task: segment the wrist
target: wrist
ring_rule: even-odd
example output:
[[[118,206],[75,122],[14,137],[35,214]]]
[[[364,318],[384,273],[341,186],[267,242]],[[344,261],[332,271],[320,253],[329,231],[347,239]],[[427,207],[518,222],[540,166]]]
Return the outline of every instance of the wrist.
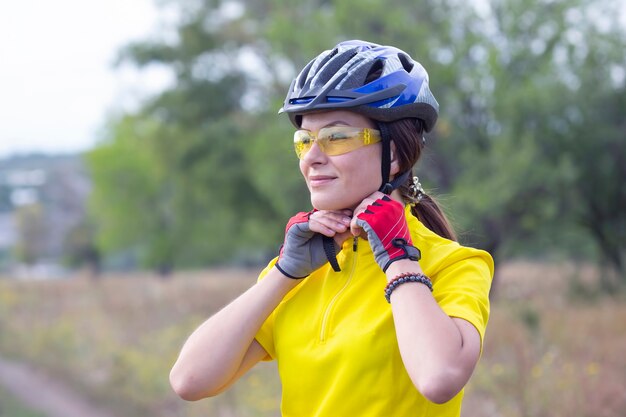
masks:
[[[297,286],[304,279],[295,279],[287,276],[275,265],[268,274],[274,276],[280,283],[280,287],[288,291]]]
[[[379,263],[382,269],[386,272],[390,265],[393,263],[403,259],[407,259],[413,261],[419,261],[421,258],[421,251],[413,245],[410,239],[400,237],[392,239],[391,244],[393,246],[387,246],[385,249],[385,255],[390,256],[393,252],[393,257],[387,260],[384,264],[380,262]],[[401,249],[401,254],[396,252]]]
[[[285,268],[280,265],[279,266],[280,259],[275,263],[274,267],[281,275],[292,280],[298,281],[307,277],[311,274],[305,273],[304,270],[298,270],[298,274],[294,273],[290,270],[285,269]]]
[[[428,288],[429,291],[432,292],[433,288],[431,280],[427,276],[422,273],[404,273],[397,276],[390,281],[388,283],[384,290],[385,298],[388,303],[391,303],[391,296],[395,289],[400,286],[407,283],[418,283]]]
[[[413,273],[417,274],[419,273],[423,273],[420,264],[416,261],[408,259],[400,259],[390,264],[386,271],[386,275],[388,283],[397,276],[404,273]]]

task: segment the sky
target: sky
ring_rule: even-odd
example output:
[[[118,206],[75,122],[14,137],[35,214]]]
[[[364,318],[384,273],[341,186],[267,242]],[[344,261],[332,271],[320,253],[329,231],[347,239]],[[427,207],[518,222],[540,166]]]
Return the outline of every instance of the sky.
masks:
[[[0,2],[0,158],[22,153],[39,152],[60,154],[84,151],[94,146],[102,135],[102,130],[108,116],[116,111],[132,108],[141,98],[166,86],[169,80],[165,74],[157,71],[140,72],[128,66],[114,67],[115,59],[120,48],[132,41],[146,39],[158,29],[157,11],[152,0],[6,0]]]

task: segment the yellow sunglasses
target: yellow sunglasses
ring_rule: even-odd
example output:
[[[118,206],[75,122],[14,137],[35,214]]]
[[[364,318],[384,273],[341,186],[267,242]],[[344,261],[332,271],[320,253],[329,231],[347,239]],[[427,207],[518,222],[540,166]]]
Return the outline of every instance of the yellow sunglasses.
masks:
[[[347,126],[334,126],[320,129],[316,134],[307,130],[297,130],[294,134],[294,145],[296,153],[299,159],[303,159],[311,148],[314,142],[317,143],[321,151],[330,156],[334,156],[344,154],[368,145],[377,143],[381,141],[380,131],[367,128],[358,128]]]

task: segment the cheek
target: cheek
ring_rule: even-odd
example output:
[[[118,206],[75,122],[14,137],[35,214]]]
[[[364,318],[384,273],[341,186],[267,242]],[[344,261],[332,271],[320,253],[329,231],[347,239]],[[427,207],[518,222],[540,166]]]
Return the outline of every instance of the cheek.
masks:
[[[379,148],[369,148],[367,152],[359,158],[360,175],[367,178],[369,182],[375,182],[379,184],[382,180],[381,175],[381,152]]]
[[[299,168],[302,175],[305,179],[306,181],[306,170],[307,168],[305,163],[301,160],[299,162]]]
[[[350,174],[346,177],[350,184],[349,189],[353,190],[361,194],[368,195],[379,189],[382,180],[380,170],[380,159],[377,153],[363,153],[360,157],[352,160],[349,167],[346,166],[345,172]]]
[[[376,191],[380,186],[382,180],[380,172],[380,168],[375,165],[363,163],[356,172],[354,179],[356,181],[360,184],[359,188],[371,191],[372,192]]]

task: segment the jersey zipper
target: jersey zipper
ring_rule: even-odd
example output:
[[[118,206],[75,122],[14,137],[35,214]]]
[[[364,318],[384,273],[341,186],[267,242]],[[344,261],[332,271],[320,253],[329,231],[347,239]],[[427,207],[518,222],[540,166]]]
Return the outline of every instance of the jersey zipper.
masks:
[[[340,296],[347,288],[350,284],[352,280],[356,266],[358,254],[357,250],[358,246],[358,237],[354,237],[352,249],[352,262],[350,267],[350,271],[346,280],[342,288],[336,293],[327,306],[323,315],[320,333],[320,342],[325,342],[327,338],[328,325],[328,321],[333,308]]]

